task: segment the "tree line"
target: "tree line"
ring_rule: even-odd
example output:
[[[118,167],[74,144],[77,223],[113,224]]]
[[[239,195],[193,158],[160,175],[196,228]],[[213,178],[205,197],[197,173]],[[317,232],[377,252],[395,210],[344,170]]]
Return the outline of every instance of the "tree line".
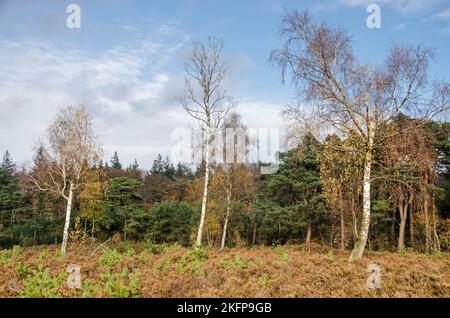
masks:
[[[116,151],[109,162],[102,162],[103,154],[93,129],[90,116],[83,106],[60,108],[47,131],[47,142],[36,147],[32,168],[18,170],[9,153],[5,153],[0,169],[0,246],[61,243],[62,252],[66,253],[69,240],[103,241],[108,239],[129,240],[146,240],[156,243],[175,243],[198,246],[205,244],[221,247],[242,245],[304,243],[308,247],[314,242],[343,250],[351,249],[350,260],[361,258],[367,245],[371,250],[403,250],[408,248],[427,253],[449,249],[450,236],[449,203],[449,179],[450,123],[433,119],[449,109],[449,83],[427,79],[428,65],[434,53],[424,47],[393,46],[383,64],[378,65],[360,64],[353,53],[349,34],[324,23],[316,23],[308,13],[293,11],[285,15],[280,25],[282,47],[271,52],[270,60],[281,73],[281,80],[293,83],[297,102],[284,107],[282,114],[288,126],[289,150],[280,153],[278,170],[272,174],[260,174],[262,163],[219,163],[212,160],[214,134],[229,128],[246,130],[232,98],[224,87],[227,65],[222,58],[223,41],[211,37],[206,44],[195,43],[186,65],[185,94],[178,98],[183,108],[199,125],[204,135],[201,151],[202,164],[173,163],[159,155],[149,169],[141,168],[136,160],[124,167]],[[236,140],[229,140],[227,147],[238,148]]]
[[[322,143],[311,134],[306,134],[296,146],[289,151],[280,153],[280,164],[277,173],[261,176],[257,165],[235,164],[231,168],[218,164],[211,164],[211,175],[204,233],[206,244],[218,247],[264,245],[313,242],[344,250],[349,249],[358,238],[362,202],[360,181],[364,162],[359,152],[345,152],[342,147],[352,147],[356,141],[329,134]],[[188,246],[195,242],[201,213],[204,179],[204,162],[195,169],[183,163],[174,164],[159,154],[149,170],[141,168],[136,161],[126,167],[120,162],[117,151],[109,162],[99,162],[97,166],[88,169],[75,192],[71,222],[72,234],[91,242],[106,240],[111,237],[120,240],[149,240],[154,243],[177,243]],[[449,223],[450,181],[450,124],[431,121],[420,129],[403,133],[388,141],[376,155],[378,164],[373,171],[375,181],[372,188],[372,223],[368,241],[371,250],[402,250],[406,247],[423,252],[448,250],[450,239]],[[67,198],[50,191],[40,191],[32,182],[39,174],[47,176],[48,162],[42,148],[38,148],[30,171],[16,169],[9,152],[5,152],[0,168],[0,245],[5,248],[17,245],[58,244],[62,242]],[[401,115],[391,125],[401,127],[414,120]]]

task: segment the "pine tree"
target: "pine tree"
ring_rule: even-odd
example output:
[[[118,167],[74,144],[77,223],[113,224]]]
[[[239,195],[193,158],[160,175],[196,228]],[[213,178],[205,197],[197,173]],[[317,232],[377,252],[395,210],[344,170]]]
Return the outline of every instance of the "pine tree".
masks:
[[[117,151],[115,151],[113,156],[110,161],[111,165],[111,168],[119,170],[123,169],[122,168],[122,164],[121,164],[118,156]]]
[[[168,156],[167,155],[165,159],[163,162],[163,173],[166,177],[174,179],[176,171]]]
[[[259,195],[263,201],[259,203],[259,207],[265,215],[265,222],[268,226],[268,232],[272,232],[272,240],[282,243],[300,233],[307,235],[305,240],[308,245],[311,241],[312,231],[315,226],[325,223],[325,200],[322,194],[320,178],[320,165],[318,153],[320,150],[320,145],[316,139],[310,135],[306,135],[296,149],[280,154],[280,158],[282,162],[277,173],[269,177],[263,183]]]
[[[153,165],[151,169],[150,168],[150,173],[153,175],[162,175],[164,171],[164,161],[161,155],[162,154],[158,154],[157,158],[153,161]]]
[[[177,165],[175,175],[178,178],[189,178],[193,175],[191,170],[187,164],[179,162]]]
[[[0,174],[0,178],[4,179],[5,183],[12,179],[16,169],[16,167],[8,150],[6,150],[3,156],[3,158],[2,162],[0,166],[1,171]]]
[[[134,158],[134,161],[132,165],[130,166],[129,170],[134,171],[139,171],[140,169],[139,165],[136,158],[135,160]]]
[[[14,245],[16,237],[14,231],[17,220],[18,215],[25,207],[23,203],[23,196],[18,184],[18,179],[15,175],[15,165],[9,152],[7,150],[3,157],[2,163],[0,165],[0,245]],[[5,225],[10,227],[8,231],[2,231]]]

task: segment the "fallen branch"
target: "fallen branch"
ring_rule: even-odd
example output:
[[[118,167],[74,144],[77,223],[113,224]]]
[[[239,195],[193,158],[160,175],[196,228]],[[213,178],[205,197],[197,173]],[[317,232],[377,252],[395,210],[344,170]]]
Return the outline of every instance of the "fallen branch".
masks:
[[[111,238],[110,238],[104,242],[97,247],[90,255],[91,258],[95,253],[96,253],[98,249],[104,245],[109,241],[110,241]]]

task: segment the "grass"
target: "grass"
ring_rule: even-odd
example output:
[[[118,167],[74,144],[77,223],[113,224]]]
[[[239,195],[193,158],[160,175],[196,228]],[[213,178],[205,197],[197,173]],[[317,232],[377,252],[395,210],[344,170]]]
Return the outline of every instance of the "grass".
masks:
[[[348,253],[320,248],[306,252],[300,245],[227,249],[223,251],[213,248],[190,249],[177,245],[131,244],[127,242],[126,246],[111,245],[98,250],[94,255],[89,247],[71,246],[68,254],[62,258],[58,251],[60,246],[49,246],[33,248],[16,248],[0,251],[0,297],[250,297],[450,297],[450,254],[427,255],[412,253],[367,252],[362,260],[352,263],[347,262]],[[381,280],[383,288],[379,290],[367,290],[367,267],[370,263],[381,266]],[[80,265],[82,285],[80,289],[68,289],[66,268],[70,264]]]

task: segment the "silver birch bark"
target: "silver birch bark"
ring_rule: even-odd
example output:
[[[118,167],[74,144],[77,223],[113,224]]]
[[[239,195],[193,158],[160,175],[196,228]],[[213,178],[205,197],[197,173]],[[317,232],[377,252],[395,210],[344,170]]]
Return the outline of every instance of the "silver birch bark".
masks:
[[[350,256],[349,261],[361,258],[363,254],[367,242],[370,224],[371,198],[371,171],[372,165],[373,147],[375,135],[373,130],[369,128],[368,135],[368,149],[366,150],[364,166],[363,181],[363,206],[362,219],[360,227],[358,239]]]
[[[61,247],[61,251],[63,255],[66,254],[69,234],[69,230],[70,224],[71,214],[73,199],[74,185],[72,181],[70,184],[69,191],[69,195],[67,199],[67,203],[65,221],[63,233],[63,238]]]
[[[225,246],[226,237],[228,224],[229,217],[230,213],[231,196],[231,192],[228,188],[227,190],[227,196],[226,201],[227,199],[226,208],[226,212],[225,219],[224,223],[222,236],[221,243],[221,250],[223,250]]]
[[[210,169],[210,156],[209,158],[210,152],[210,134],[208,129],[207,135],[205,160],[205,167],[204,186],[202,199],[201,216],[198,231],[197,233],[196,246],[197,247],[201,246],[202,242],[203,232],[205,222],[206,212],[208,193],[208,189]]]

